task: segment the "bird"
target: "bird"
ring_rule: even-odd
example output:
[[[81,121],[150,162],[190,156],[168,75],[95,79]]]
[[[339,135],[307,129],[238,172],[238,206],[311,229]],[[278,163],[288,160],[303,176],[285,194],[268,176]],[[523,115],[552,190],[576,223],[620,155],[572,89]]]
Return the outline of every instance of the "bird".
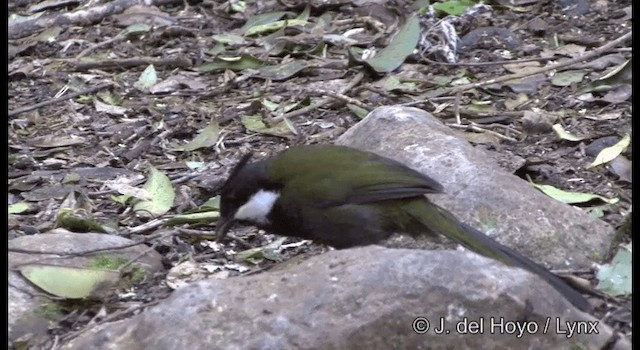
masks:
[[[584,296],[546,268],[458,219],[452,213],[430,201],[426,195],[443,192],[443,186],[434,179],[395,160],[374,153],[345,146],[326,144],[293,146],[271,157],[251,162],[251,152],[242,156],[220,189],[220,216],[216,229],[216,240],[221,243],[234,222],[247,223],[274,234],[311,240],[340,249],[376,244],[398,232],[416,235],[439,233],[476,253],[507,265],[522,268],[539,276],[553,287],[576,307],[584,311],[591,308]]]

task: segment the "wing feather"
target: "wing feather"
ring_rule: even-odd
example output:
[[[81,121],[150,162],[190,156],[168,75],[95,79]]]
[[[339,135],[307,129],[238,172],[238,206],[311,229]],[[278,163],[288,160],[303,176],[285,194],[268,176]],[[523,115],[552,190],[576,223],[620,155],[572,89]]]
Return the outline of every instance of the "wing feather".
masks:
[[[270,170],[273,177],[278,178],[281,183],[286,184],[283,190],[283,197],[321,207],[325,207],[349,204],[361,204],[389,200],[415,197],[430,193],[442,192],[442,186],[435,180],[399,162],[373,153],[342,146],[322,145],[293,147],[280,154]]]

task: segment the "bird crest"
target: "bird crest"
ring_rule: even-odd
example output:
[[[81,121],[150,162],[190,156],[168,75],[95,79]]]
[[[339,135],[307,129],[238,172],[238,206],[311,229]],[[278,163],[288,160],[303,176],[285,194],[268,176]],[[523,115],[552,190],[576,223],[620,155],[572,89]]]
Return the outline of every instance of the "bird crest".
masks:
[[[251,158],[253,154],[253,152],[248,152],[250,153],[243,154],[239,160],[231,171],[225,183],[222,188],[223,189],[227,187],[241,170],[246,166],[248,162]]]

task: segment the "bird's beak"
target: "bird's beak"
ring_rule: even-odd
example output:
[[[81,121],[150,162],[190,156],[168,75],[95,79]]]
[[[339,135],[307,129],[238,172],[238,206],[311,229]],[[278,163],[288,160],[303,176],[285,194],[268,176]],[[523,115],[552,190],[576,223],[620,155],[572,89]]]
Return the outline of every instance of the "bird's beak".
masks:
[[[223,218],[221,217],[218,222],[216,229],[216,240],[217,242],[221,242],[223,238],[225,238],[227,232],[234,222],[234,218]]]

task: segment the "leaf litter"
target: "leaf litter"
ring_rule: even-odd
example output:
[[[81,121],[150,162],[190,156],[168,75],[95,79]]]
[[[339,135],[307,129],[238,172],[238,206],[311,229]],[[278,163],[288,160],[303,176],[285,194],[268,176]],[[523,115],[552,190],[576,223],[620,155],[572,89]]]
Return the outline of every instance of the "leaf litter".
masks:
[[[631,209],[631,147],[608,150],[601,165],[587,168],[598,156],[584,154],[589,144],[603,137],[616,137],[616,142],[631,134],[630,71],[630,51],[612,49],[563,69],[553,70],[553,66],[597,49],[564,35],[580,29],[582,39],[604,45],[621,37],[620,28],[631,26],[631,18],[613,16],[620,4],[595,10],[586,20],[573,20],[552,4],[531,7],[506,5],[498,12],[492,5],[467,16],[474,7],[461,0],[418,10],[372,11],[365,16],[346,8],[338,9],[320,5],[302,10],[269,0],[259,7],[255,3],[225,4],[226,16],[211,16],[211,8],[179,5],[160,10],[138,5],[96,27],[73,21],[61,28],[43,28],[36,32],[21,32],[19,21],[37,21],[40,12],[28,19],[17,16],[28,8],[16,2],[9,2],[9,180],[11,220],[9,238],[27,234],[30,226],[47,233],[56,224],[56,214],[69,194],[80,189],[91,199],[92,206],[82,207],[88,218],[113,220],[118,231],[135,231],[174,219],[161,229],[190,230],[183,240],[154,242],[170,264],[177,265],[190,253],[197,259],[219,259],[230,276],[244,269],[261,269],[275,263],[268,258],[257,257],[255,266],[232,267],[224,250],[209,242],[219,208],[198,209],[216,192],[220,181],[239,155],[249,150],[271,155],[296,142],[330,142],[379,105],[410,104],[431,112],[444,121],[474,125],[474,133],[490,136],[492,141],[475,142],[476,147],[487,148],[540,165],[526,172],[536,184],[565,192],[586,194],[596,201],[618,199],[617,203],[591,206],[606,221],[617,226]],[[450,43],[480,27],[498,27],[496,39],[518,39],[498,47],[472,36],[465,38],[474,51],[457,51]],[[276,238],[249,230],[236,232],[249,247],[228,243],[237,252],[267,246]],[[107,183],[123,175],[104,169],[114,169],[145,177],[157,185],[144,187],[139,179],[116,187]],[[282,258],[323,251],[322,247],[304,244],[281,252]],[[73,2],[65,7],[47,9],[51,16],[63,16],[79,9]],[[152,299],[166,292],[160,282],[143,290]],[[537,15],[541,21],[535,31],[516,31]],[[378,55],[361,59],[367,48]],[[97,92],[90,89],[105,82],[110,84]],[[148,208],[131,203],[138,196]],[[158,169],[153,177],[145,171],[152,166]],[[454,95],[451,90],[475,83]],[[332,95],[312,93],[310,86]],[[97,169],[93,175],[85,169]]]

